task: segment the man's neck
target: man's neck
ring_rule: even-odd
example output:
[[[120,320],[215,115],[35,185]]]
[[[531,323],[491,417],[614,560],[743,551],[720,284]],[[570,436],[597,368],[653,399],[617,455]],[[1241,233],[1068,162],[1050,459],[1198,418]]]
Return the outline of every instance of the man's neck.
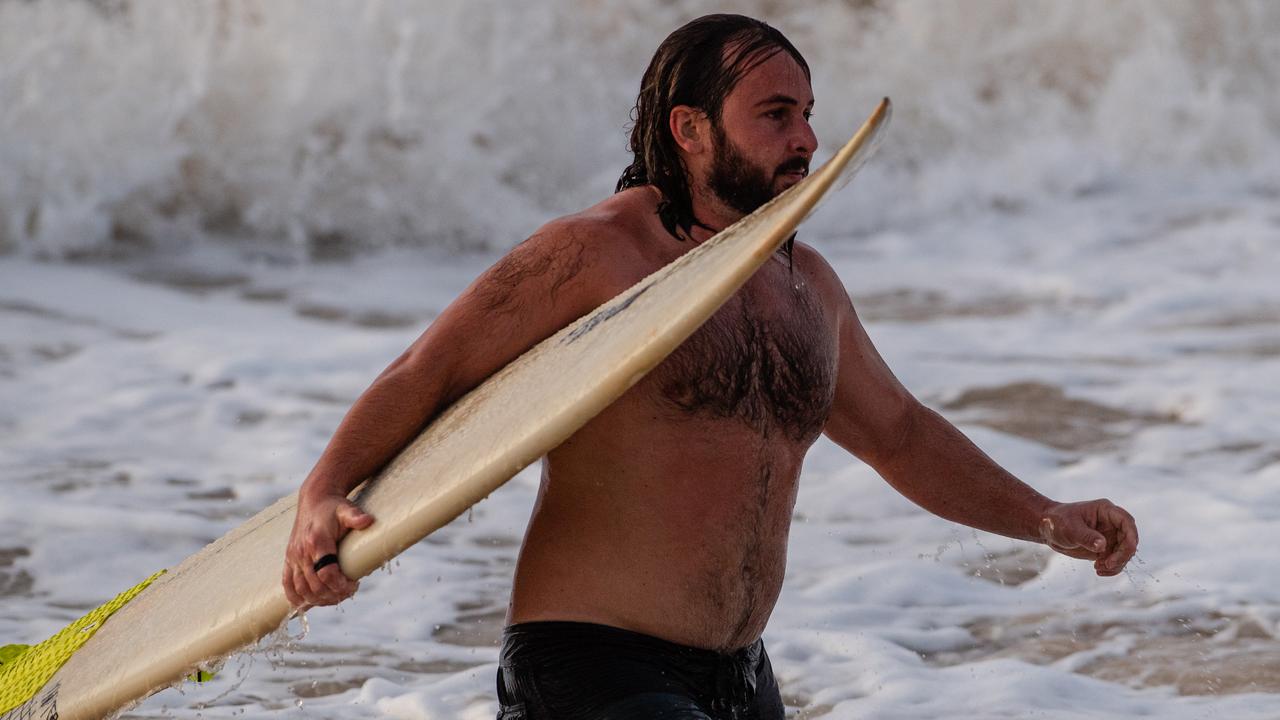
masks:
[[[702,183],[696,183],[691,194],[693,216],[701,225],[695,223],[691,232],[692,238],[699,244],[746,216],[741,212],[729,207]]]

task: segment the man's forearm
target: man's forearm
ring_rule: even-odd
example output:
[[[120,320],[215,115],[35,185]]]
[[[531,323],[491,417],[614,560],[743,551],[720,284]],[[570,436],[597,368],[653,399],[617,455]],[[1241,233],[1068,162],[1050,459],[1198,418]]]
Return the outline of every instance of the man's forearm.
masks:
[[[1046,510],[1055,503],[1018,479],[998,465],[941,415],[921,405],[914,410],[909,428],[896,452],[875,469],[899,492],[928,511],[955,522],[1009,537],[1041,542],[1040,524]]]
[[[413,440],[426,424],[440,412],[447,401],[444,385],[440,380],[403,363],[398,363],[387,370],[365,391],[349,410],[302,486],[300,494],[346,494],[362,481],[379,471],[402,449]]]

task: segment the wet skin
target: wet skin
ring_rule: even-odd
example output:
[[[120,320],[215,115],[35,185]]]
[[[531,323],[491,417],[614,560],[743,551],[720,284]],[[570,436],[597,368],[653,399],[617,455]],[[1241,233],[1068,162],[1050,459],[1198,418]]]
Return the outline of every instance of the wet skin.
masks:
[[[814,249],[797,242],[791,259],[776,255],[671,357],[544,459],[542,481],[516,568],[508,621],[573,620],[608,624],[703,648],[730,650],[748,645],[761,635],[781,589],[791,515],[804,454],[821,433],[872,466],[900,493],[942,517],[1003,535],[1043,543],[1069,556],[1093,560],[1099,576],[1118,574],[1137,548],[1137,532],[1130,514],[1105,500],[1066,504],[1050,501],[1003,470],[942,417],[920,404],[895,378],[869,340],[838,277]],[[673,238],[657,220],[658,191],[642,186],[619,193],[583,212],[551,222],[480,276],[355,403],[300,491],[298,517],[288,546],[283,583],[294,605],[333,604],[356,589],[334,565],[317,572],[310,567],[349,530],[375,521],[345,501],[345,493],[392,458],[432,417],[524,351],[708,238],[712,231],[696,227],[690,239]],[[718,129],[697,108],[677,107],[669,119],[690,175],[696,217],[714,229],[729,226],[744,213],[716,192],[717,159],[735,153],[740,187],[765,186],[771,195],[800,180],[817,143],[807,119],[813,100],[808,80],[793,59],[780,52],[748,73],[727,97]]]

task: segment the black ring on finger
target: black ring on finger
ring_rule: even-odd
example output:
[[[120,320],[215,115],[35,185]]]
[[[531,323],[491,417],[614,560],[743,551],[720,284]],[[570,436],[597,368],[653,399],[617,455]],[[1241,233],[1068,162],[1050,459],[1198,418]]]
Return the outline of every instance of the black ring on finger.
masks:
[[[313,571],[318,572],[323,568],[329,565],[336,564],[338,563],[338,558],[336,554],[329,553],[319,558],[313,565]]]

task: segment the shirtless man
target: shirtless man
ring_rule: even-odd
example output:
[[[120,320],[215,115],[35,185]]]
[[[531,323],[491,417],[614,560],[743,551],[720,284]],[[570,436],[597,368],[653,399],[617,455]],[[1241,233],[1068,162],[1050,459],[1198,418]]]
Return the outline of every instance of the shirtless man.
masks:
[[[789,528],[803,457],[821,433],[871,466],[904,496],[944,518],[1005,536],[1043,543],[1068,556],[1091,560],[1101,576],[1117,575],[1136,551],[1137,532],[1129,513],[1105,500],[1065,504],[1045,498],[1001,468],[941,416],[920,404],[896,379],[872,346],[838,277],[815,249],[796,242],[780,251],[696,333],[644,379],[544,459],[540,489],[516,567],[498,679],[500,718],[783,718],[783,705],[760,639],[783,582]],[[741,218],[804,176],[817,144],[808,120],[813,103],[808,65],[785,37],[766,24],[740,16],[718,15],[692,21],[662,42],[643,78],[631,140],[634,159],[612,197],[577,214],[551,221],[474,281],[354,404],[302,488],[282,581],[290,601],[299,606],[335,604],[357,588],[330,559],[341,536],[375,521],[345,499],[354,485],[376,472],[442,410],[527,349]]]

